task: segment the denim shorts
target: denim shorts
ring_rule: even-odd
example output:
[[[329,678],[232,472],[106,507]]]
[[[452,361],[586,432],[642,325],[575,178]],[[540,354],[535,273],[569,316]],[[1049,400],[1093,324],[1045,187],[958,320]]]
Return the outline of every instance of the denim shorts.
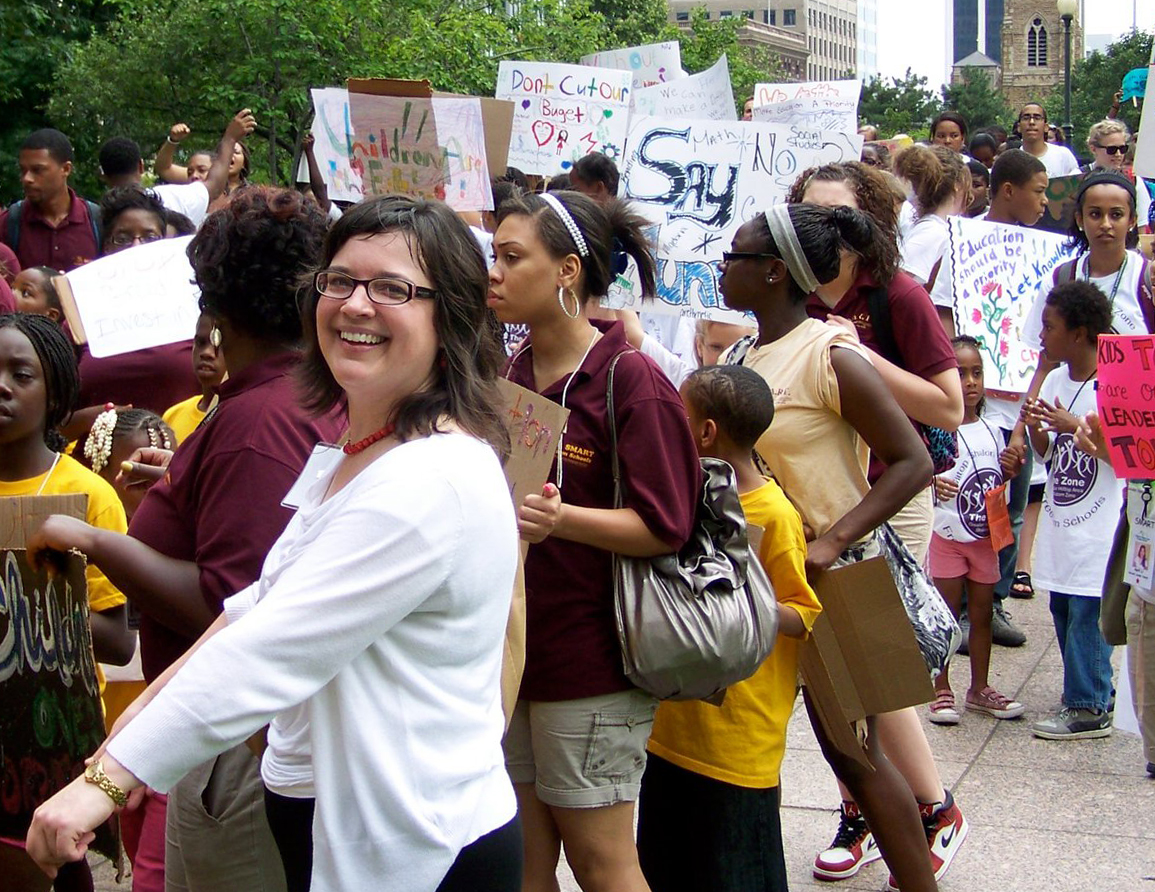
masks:
[[[537,797],[547,805],[570,808],[593,808],[637,800],[646,761],[646,749],[658,700],[637,688],[611,694],[566,701],[518,701],[504,743],[506,766],[512,781],[517,784],[534,783]]]

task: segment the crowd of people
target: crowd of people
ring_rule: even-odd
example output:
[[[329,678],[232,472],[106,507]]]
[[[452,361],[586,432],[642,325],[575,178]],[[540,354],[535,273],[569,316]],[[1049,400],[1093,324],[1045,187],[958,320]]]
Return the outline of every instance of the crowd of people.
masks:
[[[1151,263],[1134,248],[1139,224],[1126,125],[1110,118],[1091,127],[1083,169],[1037,103],[1024,105],[1010,133],[942,112],[923,141],[897,151],[867,140],[861,158],[804,170],[782,202],[744,221],[718,266],[720,292],[750,323],[684,322],[600,306],[626,268],[649,298],[658,284],[646,220],[621,196],[614,161],[592,154],[545,183],[512,169],[493,183],[494,212],[463,215],[432,199],[388,194],[343,207],[331,201],[307,140],[308,188],[282,189],[249,183],[248,109],[229,121],[215,150],[178,156],[190,130],[178,122],[154,155],[159,185],[145,188],[141,147],[120,137],[100,149],[101,200],[85,201],[68,185],[75,159],[67,136],[53,129],[30,133],[19,152],[23,196],[0,216],[0,495],[87,494],[86,519],[52,516],[28,540],[30,561],[75,549],[86,556],[92,639],[109,733],[84,772],[39,806],[25,839],[0,839],[0,871],[22,890],[93,888],[85,857],[95,829],[117,812],[136,890],[554,890],[561,849],[583,890],[787,890],[778,790],[802,648],[823,608],[814,590],[818,574],[882,556],[904,601],[946,605],[940,629],[969,653],[969,685],[956,700],[949,652],[933,665],[932,724],[1017,719],[1028,707],[992,685],[992,644],[1022,645],[1004,601],[1048,592],[1064,669],[1062,706],[1028,731],[1054,741],[1111,734],[1114,688],[1099,607],[1110,542],[1121,514],[1143,531],[1151,484],[1116,479],[1095,414],[1096,338],[1155,329]],[[614,555],[648,559],[678,551],[691,535],[702,486],[700,457],[729,462],[747,521],[765,530],[756,553],[779,600],[780,637],[770,658],[722,702],[660,701],[626,680],[614,619]],[[963,808],[943,784],[917,708],[868,716],[862,724],[863,761],[841,750],[804,685],[801,693],[842,801],[831,845],[814,856],[813,875],[837,882],[884,858],[891,890],[934,891],[968,836]],[[1069,260],[1040,282],[1024,338],[1042,349],[1026,394],[987,389],[980,342],[957,331],[947,222],[955,215],[1032,227],[1044,213],[1049,178],[1080,173]],[[57,277],[97,257],[185,235],[203,312],[187,341],[98,359],[72,338]],[[502,376],[570,411],[547,484],[514,506],[501,466],[511,447],[498,388]],[[1155,777],[1155,590],[1131,585],[1128,652],[1149,774]],[[524,668],[515,702],[502,702],[511,606],[525,588]]]

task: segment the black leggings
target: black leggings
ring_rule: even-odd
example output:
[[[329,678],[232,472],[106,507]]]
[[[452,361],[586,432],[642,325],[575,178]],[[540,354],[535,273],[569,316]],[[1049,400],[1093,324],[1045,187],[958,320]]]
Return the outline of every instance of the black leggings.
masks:
[[[509,823],[479,838],[460,851],[449,871],[439,886],[437,892],[521,892],[523,856],[522,832],[519,817],[515,816]],[[287,892],[310,892],[313,844],[312,827],[315,800],[284,797],[265,788],[265,806],[269,826],[278,848],[285,871]]]
[[[315,802],[314,798],[294,798],[282,796],[266,788],[264,794],[266,815],[271,832],[278,849],[284,869],[287,892],[309,892],[311,879],[313,847],[312,828]]]

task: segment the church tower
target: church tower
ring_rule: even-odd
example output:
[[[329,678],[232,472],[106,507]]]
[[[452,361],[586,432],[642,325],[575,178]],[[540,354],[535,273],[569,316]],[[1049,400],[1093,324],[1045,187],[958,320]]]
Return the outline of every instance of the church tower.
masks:
[[[1028,102],[1043,101],[1054,91],[1062,91],[1064,82],[1065,44],[1064,28],[1054,0],[1006,0],[1002,25],[1002,93],[1015,111]],[[1071,54],[1072,64],[1083,56],[1083,22],[1077,14],[1071,22]]]

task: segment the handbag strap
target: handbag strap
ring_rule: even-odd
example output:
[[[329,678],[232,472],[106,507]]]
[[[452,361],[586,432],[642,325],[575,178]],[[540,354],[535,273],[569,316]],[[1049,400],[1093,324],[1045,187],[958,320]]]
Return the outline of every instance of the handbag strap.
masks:
[[[621,481],[620,464],[618,455],[617,442],[616,416],[614,402],[614,391],[613,384],[615,367],[622,356],[636,350],[628,350],[617,353],[610,364],[607,375],[607,419],[610,436],[611,452],[611,463],[614,486],[614,508],[623,508],[623,497]]]

